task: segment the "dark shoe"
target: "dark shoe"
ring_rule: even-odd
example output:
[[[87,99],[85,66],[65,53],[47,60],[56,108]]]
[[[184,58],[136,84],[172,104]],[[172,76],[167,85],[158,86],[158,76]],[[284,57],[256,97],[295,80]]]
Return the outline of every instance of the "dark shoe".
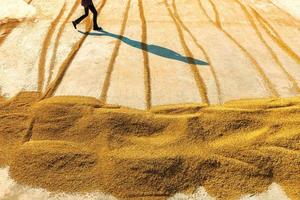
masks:
[[[72,23],[75,29],[77,29],[77,25],[75,21],[72,21]]]
[[[102,27],[99,27],[97,26],[93,28],[93,30],[98,31],[103,31]]]

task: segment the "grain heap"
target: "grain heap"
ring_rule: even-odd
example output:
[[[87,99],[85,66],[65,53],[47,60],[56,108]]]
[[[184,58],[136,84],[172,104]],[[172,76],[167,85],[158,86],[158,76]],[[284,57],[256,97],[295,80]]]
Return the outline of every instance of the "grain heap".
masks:
[[[198,186],[204,186],[209,193],[220,199],[234,199],[244,194],[262,192],[274,181],[280,184],[292,199],[299,199],[300,193],[300,98],[248,100],[232,101],[220,106],[210,106],[195,104],[175,105],[156,107],[148,111],[143,111],[104,104],[96,99],[85,97],[54,97],[38,102],[38,93],[22,93],[11,100],[0,102],[0,165],[9,164],[12,177],[19,183],[45,188],[51,191],[85,192],[98,190],[123,198],[135,197],[154,198],[165,198],[177,192],[193,192]]]

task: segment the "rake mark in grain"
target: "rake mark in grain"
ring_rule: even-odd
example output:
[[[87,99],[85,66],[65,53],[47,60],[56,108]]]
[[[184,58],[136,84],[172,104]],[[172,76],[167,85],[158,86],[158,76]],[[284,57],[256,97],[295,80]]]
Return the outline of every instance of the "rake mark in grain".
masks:
[[[8,30],[7,29],[4,36],[0,36],[0,47],[2,44],[6,39],[11,32],[17,27],[19,27],[17,26],[21,23],[17,21],[13,22],[17,24],[12,25],[14,26],[12,27]],[[27,4],[31,4],[33,0],[31,0],[27,2]]]
[[[300,21],[297,19],[292,15],[288,12],[281,8],[273,2],[272,1],[268,2],[270,3],[275,7],[281,12],[288,16],[292,21],[294,25],[298,26]]]
[[[49,73],[48,77],[47,86],[49,86],[51,80],[53,75],[53,72],[55,64],[57,52],[61,37],[62,37],[63,32],[65,28],[65,26],[70,19],[73,14],[78,7],[81,1],[77,0],[76,1],[70,11],[68,15],[64,21],[63,22],[58,31],[58,33],[55,41],[53,50],[51,60],[50,59]]]
[[[265,87],[270,93],[271,97],[272,96],[278,97],[279,96],[278,92],[277,92],[267,76],[259,64],[246,48],[244,47],[231,35],[221,26],[221,24],[218,25],[217,23],[212,20],[204,8],[201,2],[201,0],[197,0],[200,8],[207,17],[212,24],[213,24],[230,39],[243,53],[249,60],[253,63],[254,69],[259,75],[262,79],[263,83]],[[216,6],[211,0],[210,3],[216,7]],[[216,14],[216,16],[218,15],[220,14]],[[214,10],[217,11],[217,10],[218,9]]]
[[[169,15],[172,19],[173,20],[177,30],[181,43],[186,55],[190,58],[189,61],[190,68],[194,76],[194,77],[198,90],[203,102],[209,104],[209,101],[207,93],[207,89],[205,84],[193,60],[193,55],[189,48],[188,47],[184,38],[184,34],[181,28],[181,26],[180,22],[177,21],[177,16],[175,16],[172,12],[167,0],[164,0],[164,3],[167,9]]]
[[[271,47],[264,38],[261,32],[258,28],[252,16],[247,9],[245,5],[244,5],[238,0],[237,0],[243,11],[251,24],[257,35],[261,41],[267,49],[276,63],[279,67],[280,69],[285,75],[291,83],[293,85],[293,89],[298,93],[300,93],[300,89],[297,82],[296,81],[293,77],[285,68],[279,58]]]
[[[150,109],[152,105],[151,101],[152,97],[151,90],[151,76],[149,62],[149,58],[147,50],[147,44],[146,46],[147,40],[147,24],[146,19],[144,13],[144,9],[143,2],[142,0],[138,0],[139,9],[141,22],[142,30],[142,37],[141,35],[142,41],[143,56],[144,62],[144,77],[145,93],[146,103],[147,109]]]
[[[213,63],[210,58],[204,47],[201,45],[200,44],[196,38],[192,33],[188,27],[184,24],[180,17],[178,13],[176,4],[175,0],[173,0],[173,5],[174,13],[180,23],[182,27],[191,37],[196,46],[200,49],[208,63],[210,64],[210,70],[213,76],[214,81],[215,81],[217,93],[218,95],[218,99],[219,103],[223,102],[223,98],[221,92],[220,86],[220,82],[218,78],[215,70],[214,67]]]
[[[78,51],[84,42],[87,37],[87,34],[84,34],[82,38],[77,42],[75,44],[72,48],[71,52],[69,53],[67,57],[64,61],[60,67],[57,75],[54,81],[47,87],[46,91],[42,96],[40,99],[41,100],[53,96],[55,92],[62,80],[67,70],[72,62]],[[106,3],[106,0],[104,0],[100,6],[101,7],[96,9],[100,12]],[[91,27],[92,26],[88,27],[88,31],[92,30],[91,29]]]
[[[62,16],[65,9],[65,3],[64,3],[62,8],[56,18],[52,21],[50,25],[47,33],[43,43],[39,59],[38,66],[38,92],[42,92],[44,84],[45,74],[45,70],[46,58],[49,46],[56,26],[57,26],[58,22]]]
[[[8,36],[8,35],[21,23],[17,21],[13,21],[5,24],[0,24],[0,30],[1,32],[0,35],[1,33],[0,38],[0,46],[2,45]]]
[[[221,22],[219,13],[215,4],[210,0],[208,0],[212,7],[215,15],[215,23],[217,27],[219,27],[223,29],[222,24]]]
[[[116,42],[111,58],[109,64],[103,86],[100,98],[103,102],[106,102],[107,98],[107,96],[110,85],[111,78],[114,67],[115,62],[117,57],[119,53],[120,45],[121,47],[121,42],[123,35],[125,32],[126,26],[128,19],[129,12],[130,8],[131,0],[128,0],[127,3],[126,9],[124,14],[120,32],[119,35],[120,35],[117,41]]]
[[[279,34],[271,24],[265,19],[252,7],[250,7],[258,21],[266,32],[277,45],[283,49],[287,54],[299,64],[300,64],[300,56],[293,51],[281,37]]]

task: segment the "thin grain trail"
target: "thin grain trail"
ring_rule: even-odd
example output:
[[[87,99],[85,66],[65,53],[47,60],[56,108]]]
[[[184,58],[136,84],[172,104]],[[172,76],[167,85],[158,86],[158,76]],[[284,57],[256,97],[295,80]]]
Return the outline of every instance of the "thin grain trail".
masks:
[[[223,96],[221,92],[220,82],[218,78],[212,61],[204,47],[200,44],[196,38],[192,33],[189,28],[185,25],[181,19],[179,14],[178,13],[178,12],[175,0],[173,0],[173,4],[174,14],[178,20],[183,29],[190,35],[192,39],[196,46],[200,49],[208,63],[209,63],[211,73],[212,73],[214,81],[215,81],[217,94],[218,94],[218,99],[219,103],[222,103],[223,101]]]
[[[288,45],[282,38],[272,25],[261,15],[252,7],[251,8],[251,9],[255,16],[257,20],[261,25],[262,27],[275,43],[287,53],[292,59],[299,64],[300,64],[300,57],[296,52],[292,50],[292,48],[288,46]]]
[[[291,20],[293,24],[293,25],[298,26],[299,26],[300,22],[300,21],[288,12],[281,8],[273,2],[271,1],[269,2],[281,12],[288,16]]]
[[[80,3],[80,0],[76,0],[68,15],[64,21],[63,22],[58,31],[58,33],[55,41],[53,50],[51,60],[50,59],[49,73],[48,77],[47,86],[49,86],[51,80],[53,75],[53,70],[54,70],[57,53],[58,48],[59,46],[60,40],[64,31],[66,25],[75,11],[78,7]]]
[[[48,29],[48,31],[44,40],[41,51],[38,64],[38,92],[42,92],[44,86],[45,72],[46,59],[49,46],[53,36],[55,29],[65,10],[65,2],[62,8],[57,16],[51,23]]]
[[[254,21],[254,20],[252,16],[249,12],[245,5],[243,4],[238,0],[237,1],[237,2],[240,6],[248,19],[260,40],[264,45],[267,49],[278,66],[279,68],[285,75],[288,79],[292,85],[293,90],[298,94],[300,93],[300,89],[298,84],[297,82],[291,74],[286,70],[284,66],[275,52],[267,42],[264,38],[261,32]]]
[[[151,101],[152,103],[151,82],[151,75],[149,63],[149,57],[147,49],[147,24],[144,12],[143,0],[138,0],[139,10],[141,22],[142,30],[142,37],[141,35],[142,41],[143,56],[144,62],[144,79],[145,91],[146,105],[148,110],[151,109],[152,104]]]
[[[251,62],[253,65],[253,67],[257,74],[260,76],[265,88],[266,88],[272,97],[278,97],[279,95],[277,91],[275,89],[274,85],[272,84],[260,65],[259,64],[246,48],[241,45],[237,40],[224,29],[221,23],[222,22],[217,23],[211,19],[209,15],[204,8],[204,7],[202,4],[201,0],[197,0],[200,8],[212,24],[213,24],[231,40],[241,51]],[[215,7],[214,11],[218,13],[216,6],[211,0],[209,0],[209,1],[213,7]],[[214,14],[217,16],[219,16],[219,14]]]
[[[75,44],[60,67],[57,75],[53,82],[50,83],[45,92],[40,99],[41,100],[47,98],[48,98],[54,95],[66,72],[72,62],[78,51],[84,42],[88,35],[86,34],[84,34],[81,39],[77,42]],[[103,0],[99,8],[96,9],[100,12],[102,10],[106,3],[106,0]],[[92,27],[90,25],[88,28],[88,31],[90,31]]]
[[[17,27],[21,24],[21,23],[17,21],[13,23],[16,23],[11,26],[14,26],[8,29],[5,29],[6,33],[5,31],[5,35],[1,36],[0,37],[0,46],[2,45],[10,33]],[[27,4],[31,4],[33,0],[31,0],[27,2]]]
[[[215,22],[216,26],[222,28],[223,30],[222,24],[220,18],[220,16],[218,10],[216,6],[212,0],[208,0],[208,1],[211,5],[213,9],[215,16]],[[204,9],[204,8],[202,5],[203,9]]]
[[[1,25],[0,28],[1,33],[0,38],[0,46],[2,45],[10,33],[18,26],[19,26],[20,22],[16,21],[12,21],[14,22],[11,22],[4,24]]]
[[[207,92],[207,88],[198,70],[196,65],[193,60],[193,55],[189,48],[188,47],[184,38],[184,34],[181,28],[181,26],[180,22],[178,22],[176,17],[172,12],[167,0],[164,0],[164,3],[170,16],[174,22],[175,26],[176,26],[177,30],[180,40],[182,46],[189,60],[189,62],[190,68],[193,74],[198,90],[203,102],[208,104],[210,103],[208,97]]]
[[[121,41],[125,32],[126,26],[128,19],[129,12],[130,8],[131,0],[128,0],[127,3],[126,9],[124,14],[120,32],[119,35],[120,35],[117,41],[116,42],[109,64],[106,76],[104,82],[100,98],[101,101],[106,102],[107,98],[107,96],[110,85],[111,78],[114,67],[115,62],[117,57],[119,53],[119,50],[121,45]]]

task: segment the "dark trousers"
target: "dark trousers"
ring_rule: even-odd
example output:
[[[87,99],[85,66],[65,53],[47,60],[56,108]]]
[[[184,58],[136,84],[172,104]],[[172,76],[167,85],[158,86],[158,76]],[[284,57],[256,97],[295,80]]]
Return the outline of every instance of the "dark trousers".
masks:
[[[89,11],[90,10],[93,14],[93,24],[94,28],[98,27],[97,22],[97,16],[98,14],[96,8],[95,9],[94,5],[87,5],[89,6],[85,7],[84,6],[85,14],[80,17],[74,21],[76,22],[74,23],[78,24],[84,19],[87,17],[88,17]]]

